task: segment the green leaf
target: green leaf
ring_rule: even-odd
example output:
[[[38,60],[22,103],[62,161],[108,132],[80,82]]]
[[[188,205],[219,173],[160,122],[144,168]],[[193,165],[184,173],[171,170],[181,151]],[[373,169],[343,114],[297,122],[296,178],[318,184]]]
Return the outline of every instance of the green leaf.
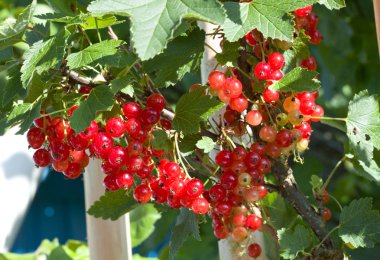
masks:
[[[24,54],[24,61],[23,65],[21,69],[22,74],[21,79],[24,87],[28,85],[28,82],[34,72],[40,74],[47,71],[51,69],[58,69],[61,64],[64,54],[65,43],[64,36],[64,31],[61,31],[53,37],[48,40],[44,42],[40,41],[32,45]]]
[[[166,46],[168,42],[172,37],[175,30],[180,25],[182,18],[202,20],[218,24],[222,24],[225,18],[223,9],[219,2],[215,0],[210,0],[206,1],[202,0],[152,0],[130,1],[106,0],[97,0],[88,5],[88,10],[96,15],[114,14],[124,16],[129,16],[132,23],[131,31],[133,32],[132,39],[138,56],[143,60],[148,60],[161,52]]]
[[[29,129],[32,124],[34,120],[40,116],[41,105],[42,101],[40,99],[38,102],[32,103],[26,103],[20,104],[14,107],[7,119],[7,125],[14,125],[15,123],[20,124],[20,130],[15,134],[23,134]]]
[[[71,69],[76,69],[88,64],[93,63],[100,59],[104,57],[109,56],[116,54],[118,50],[117,48],[122,44],[122,40],[106,40],[99,43],[94,44],[81,51],[74,53],[70,54],[67,58],[67,66]]]
[[[224,41],[223,44],[223,52],[221,53],[216,53],[215,57],[220,65],[224,65],[227,66],[232,67],[237,65],[237,60],[240,54],[239,53],[239,49],[240,45],[239,42],[234,42]]]
[[[167,48],[163,53],[144,63],[144,67],[149,74],[154,74],[153,80],[156,87],[167,87],[172,84],[174,84],[179,80],[187,73],[195,73],[199,72],[201,62],[204,50],[204,43],[205,33],[197,28],[186,35],[178,37],[168,44]]]
[[[373,154],[374,148],[380,149],[380,123],[379,100],[377,96],[369,96],[367,89],[354,96],[353,100],[349,102],[347,121],[346,119],[347,129],[347,135],[349,139],[349,143],[356,157],[363,162],[369,167],[373,159]]]
[[[202,136],[202,139],[200,140],[196,143],[196,147],[198,147],[200,149],[204,150],[204,153],[208,153],[212,151],[214,148],[216,144],[210,137]]]
[[[34,10],[35,10],[37,1],[33,0],[33,2],[18,16],[17,20],[10,18],[6,19],[0,26],[0,50],[4,48],[14,44],[21,41],[24,34],[33,16]]]
[[[238,40],[244,36],[250,31],[257,28],[260,32],[262,32],[265,38],[280,39],[280,40],[293,41],[294,24],[292,20],[292,16],[288,13],[304,6],[310,5],[316,2],[316,0],[301,0],[303,1],[295,0],[282,1],[272,0],[256,0],[249,3],[243,3],[227,2],[223,5],[227,11],[227,17],[224,24],[222,26],[227,40],[233,42]]]
[[[356,248],[359,247],[374,247],[376,242],[380,241],[380,215],[378,210],[372,210],[372,198],[362,198],[358,200],[353,200],[348,206],[344,207],[341,213],[340,220],[339,236],[345,243],[349,243]]]
[[[147,238],[152,234],[154,230],[154,226],[157,220],[161,218],[161,214],[157,211],[153,204],[145,204],[138,207],[130,212],[130,230],[132,241],[132,246],[134,247],[139,245]]]
[[[285,74],[283,78],[278,81],[274,82],[269,88],[272,90],[283,92],[301,92],[306,91],[311,92],[317,90],[320,86],[320,82],[314,78],[319,74],[315,71],[311,71],[303,68],[297,67],[290,71],[289,73]]]
[[[140,205],[131,197],[133,196],[129,196],[125,190],[118,190],[111,192],[107,192],[97,201],[88,209],[87,213],[97,218],[116,220],[120,217],[129,212],[135,208]]]
[[[180,210],[180,214],[177,218],[176,224],[172,232],[169,244],[170,250],[170,257],[169,255],[170,260],[174,260],[175,255],[189,235],[191,235],[200,242],[201,238],[199,232],[199,226],[198,221],[196,216],[193,212],[186,208],[182,207]]]
[[[318,176],[314,175],[311,176],[310,184],[312,185],[312,189],[316,191],[320,190],[323,184],[323,180]]]
[[[294,232],[286,228],[282,228],[282,229],[278,231],[278,236],[281,249],[281,256],[285,259],[295,259],[300,251],[301,252],[307,248],[311,245],[312,239],[309,232],[305,227],[301,225],[297,225],[294,230]]]
[[[166,151],[167,152],[171,152],[172,150],[172,143],[166,132],[161,130],[156,130],[152,132],[154,138],[152,141],[152,145],[154,149],[162,150],[160,149],[162,149]]]
[[[86,101],[82,102],[78,108],[73,113],[69,120],[72,128],[78,133],[82,131],[90,125],[91,121],[95,119],[97,111],[110,111],[114,104],[114,98],[113,100],[114,95],[109,87],[105,86],[100,86],[95,88],[91,91],[89,96]]]
[[[10,253],[6,253],[4,254],[0,254],[0,260],[38,260],[35,255],[31,253],[27,254],[20,254]]]
[[[114,16],[95,17],[89,16],[87,13],[86,15],[80,24],[81,26],[84,30],[99,29],[106,28],[106,27],[118,24],[125,22],[123,21],[118,21],[116,17]]]
[[[130,52],[128,52],[128,53],[121,49],[118,49],[115,54],[102,57],[100,59],[96,60],[96,63],[101,64],[104,66],[108,66],[116,68],[123,68],[127,67],[129,68],[133,66],[137,59],[137,57],[134,53]],[[97,64],[93,64],[91,65],[95,65]]]
[[[283,54],[285,61],[284,67],[283,67],[282,71],[286,74],[297,66],[297,63],[298,59],[305,59],[309,57],[310,56],[308,42],[310,38],[310,37],[305,34],[302,30],[294,40],[292,44],[292,47],[285,51]]]
[[[144,257],[138,254],[134,254],[132,257],[132,260],[159,260],[158,258],[146,257]]]
[[[57,248],[52,251],[48,258],[48,260],[72,260],[75,258],[70,257],[67,253],[62,246]]]
[[[21,74],[20,73],[20,69],[21,65],[17,62],[10,62],[0,67],[0,111],[10,107],[16,96],[22,93],[22,85],[20,79]]]
[[[13,48],[11,47],[7,47],[1,50],[0,51],[0,63],[4,62],[4,61],[8,60],[13,57]]]
[[[345,123],[341,121],[329,120],[322,119],[319,121],[323,124],[328,125],[332,127],[342,131],[342,132],[346,132],[347,131]]]
[[[36,249],[36,254],[45,254],[49,255],[55,248],[59,247],[59,243],[58,239],[54,239],[51,241],[47,239],[44,239],[41,243],[37,250]]]
[[[280,252],[280,247],[276,236],[275,235],[275,230],[273,234],[272,231],[266,230],[267,229],[274,229],[265,225],[265,229],[262,233],[264,241],[265,246],[264,247],[265,251],[264,252],[267,258],[268,259],[272,260],[276,260],[280,259],[280,255],[279,250]]]
[[[380,167],[379,167],[377,162],[373,160],[374,161],[371,161],[369,165],[366,165],[366,163],[357,158],[353,160],[353,164],[355,168],[355,172],[359,175],[364,177],[371,181],[374,181],[380,184]]]
[[[177,104],[175,112],[175,116],[173,120],[173,130],[181,131],[185,134],[190,134],[199,132],[200,128],[199,124],[201,121],[205,121],[217,110],[224,106],[225,104],[216,99],[204,94],[205,87],[201,87],[193,91],[182,96],[179,100]]]
[[[27,91],[27,94],[25,98],[24,97],[24,102],[29,103],[30,103],[34,102],[37,98],[43,94],[44,90],[50,86],[51,82],[46,81],[42,79],[42,78],[37,72],[33,72],[33,73],[26,87]]]
[[[198,134],[192,134],[184,136],[182,139],[179,140],[179,145],[181,153],[189,154],[193,152],[196,148],[196,144],[201,138],[202,137]]]
[[[333,9],[338,9],[342,8],[346,6],[345,1],[346,0],[318,0],[318,3],[322,5],[325,5],[328,9],[332,10]]]
[[[131,97],[133,97],[133,93],[134,93],[132,84],[130,84],[136,80],[129,75],[128,75],[118,78],[117,78],[111,81],[111,87],[112,93],[116,94],[117,92],[122,91],[127,94]]]

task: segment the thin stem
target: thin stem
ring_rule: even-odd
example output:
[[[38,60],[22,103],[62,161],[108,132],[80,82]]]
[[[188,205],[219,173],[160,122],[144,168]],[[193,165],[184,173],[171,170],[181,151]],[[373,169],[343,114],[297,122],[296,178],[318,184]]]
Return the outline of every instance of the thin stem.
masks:
[[[347,118],[342,118],[326,117],[309,117],[312,119],[328,120],[333,121],[342,121],[346,122],[347,120]]]
[[[214,54],[216,54],[220,53],[218,52],[211,46],[207,43],[205,41],[204,45],[206,46],[214,52],[216,53]]]
[[[322,240],[316,247],[317,248],[319,248],[327,239],[330,235],[338,229],[340,228],[340,225],[337,226],[330,230],[327,234]]]
[[[227,134],[222,127],[222,133],[224,137],[225,137],[232,147],[233,148],[235,149],[236,147],[235,143],[233,141]]]
[[[344,157],[340,159],[335,166],[329,175],[327,179],[321,188],[321,190],[325,190],[327,186],[331,180],[333,176],[339,167],[343,162],[346,158],[346,156],[342,156]]]
[[[95,18],[95,22],[97,31],[97,35],[100,43],[102,41],[99,28],[98,27],[98,21],[96,17]]]
[[[175,133],[174,137],[175,143],[174,143],[177,153],[179,162],[182,166],[186,174],[189,178],[191,178],[187,170],[187,168],[182,159],[181,153],[179,149],[178,137],[178,133]]]
[[[340,209],[341,212],[343,209],[341,205],[337,199],[333,196],[331,194],[327,195],[334,200]]]

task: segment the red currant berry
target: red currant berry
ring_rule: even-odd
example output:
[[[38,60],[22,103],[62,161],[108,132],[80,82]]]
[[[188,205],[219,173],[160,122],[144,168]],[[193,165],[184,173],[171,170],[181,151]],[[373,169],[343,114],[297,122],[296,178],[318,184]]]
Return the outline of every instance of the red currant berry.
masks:
[[[285,61],[284,57],[281,53],[275,52],[271,54],[270,54],[268,58],[268,63],[272,70],[280,70],[283,66]]]
[[[201,180],[194,178],[189,181],[186,186],[186,192],[189,197],[193,198],[197,197],[203,193],[204,189],[203,183]]]
[[[233,156],[231,152],[224,150],[222,150],[216,155],[215,160],[216,164],[222,167],[228,167],[232,165],[233,161]]]
[[[39,128],[32,128],[28,130],[27,136],[27,140],[31,148],[36,149],[40,148],[43,144],[45,140],[45,135],[41,129]]]
[[[332,215],[330,209],[326,207],[322,210],[322,217],[324,221],[328,221],[330,220]]]
[[[278,132],[276,138],[276,145],[280,147],[287,147],[291,145],[292,143],[292,133],[288,130],[287,129],[283,129]]]
[[[108,175],[104,178],[103,183],[104,187],[105,186],[107,190],[111,191],[115,191],[119,189],[119,187],[116,180],[116,176],[114,175]]]
[[[210,206],[208,201],[206,199],[202,198],[197,198],[193,200],[192,205],[191,207],[194,213],[204,215],[202,214],[206,214],[209,210]]]
[[[251,244],[250,244],[247,249],[247,252],[250,257],[255,258],[259,257],[261,254],[262,250],[259,244],[255,243]]]
[[[208,79],[208,81],[210,85],[210,88],[214,90],[221,90],[225,84],[226,78],[224,73],[219,71],[213,71],[209,74]]]
[[[45,167],[49,165],[51,161],[50,158],[49,152],[45,149],[39,149],[34,153],[33,158],[34,162],[37,167]]]
[[[268,63],[264,62],[260,62],[255,66],[254,71],[254,73],[257,79],[258,78],[260,80],[265,80],[269,78],[271,72],[271,68]]]
[[[148,108],[149,107],[150,107],[159,112],[160,112],[164,109],[166,102],[165,104],[165,100],[163,96],[159,94],[153,94],[149,96],[146,103]]]
[[[111,150],[113,145],[113,141],[112,137],[105,133],[99,133],[94,139],[92,145],[92,146],[94,150],[98,155],[102,157],[107,155],[110,150]]]
[[[229,98],[236,98],[240,96],[242,92],[242,85],[240,81],[238,79],[234,78],[230,78],[226,79],[225,83],[222,89],[223,89],[224,94]]]
[[[312,11],[312,6],[310,6],[312,5],[301,8],[295,10],[295,14],[300,17],[304,17],[309,15]]]
[[[115,177],[117,186],[121,189],[127,189],[131,187],[134,181],[133,176],[132,174],[124,170],[121,170]]]
[[[141,113],[141,109],[139,105],[133,102],[129,102],[122,105],[122,109],[123,113],[128,119],[131,118],[137,118],[139,117]]]
[[[112,118],[108,120],[106,124],[106,131],[111,137],[116,138],[117,138],[123,135],[124,131],[124,121],[120,118]]]
[[[146,203],[150,200],[151,196],[151,190],[148,185],[144,184],[139,184],[134,191],[133,195],[135,200],[141,203]]]
[[[227,194],[225,189],[221,184],[217,184],[217,185],[212,186],[209,191],[209,196],[211,200],[211,201],[215,202],[223,200],[226,196],[226,194]]]
[[[141,120],[144,124],[153,125],[157,123],[160,119],[160,114],[157,110],[147,107],[149,108],[144,109],[141,114]]]
[[[278,91],[272,90],[267,87],[266,87],[263,92],[262,95],[264,99],[265,102],[268,103],[276,102],[279,98],[280,96]]]
[[[127,120],[125,124],[125,129],[128,134],[133,135],[138,133],[142,128],[142,124],[140,120],[136,118],[131,118]]]
[[[251,110],[246,114],[246,118],[245,119],[247,123],[253,126],[256,126],[261,124],[262,120],[262,116],[260,112],[261,111],[255,110]]]
[[[252,33],[253,32],[249,32],[245,35],[245,39],[248,44],[252,46],[255,46],[257,42],[254,37]]]
[[[126,161],[126,158],[127,154],[124,148],[120,146],[115,146],[113,147],[112,147],[108,154],[108,160],[110,164],[116,167],[120,167],[124,165]]]
[[[248,102],[246,98],[243,96],[238,96],[240,97],[230,99],[229,106],[230,104],[231,109],[240,113],[246,110],[248,106]]]
[[[246,219],[246,221],[245,226],[251,230],[254,231],[260,228],[262,224],[262,219],[255,215],[248,215]]]
[[[69,163],[68,167],[67,168],[63,173],[67,178],[71,179],[75,179],[79,177],[82,171],[82,168],[80,164],[78,163]]]
[[[313,56],[309,56],[309,58],[302,60],[300,65],[301,65],[302,68],[305,68],[309,70],[316,70],[317,66],[317,63],[314,57]]]
[[[58,172],[62,172],[66,171],[67,167],[68,169],[69,161],[67,160],[63,161],[53,161],[52,166],[54,170]]]

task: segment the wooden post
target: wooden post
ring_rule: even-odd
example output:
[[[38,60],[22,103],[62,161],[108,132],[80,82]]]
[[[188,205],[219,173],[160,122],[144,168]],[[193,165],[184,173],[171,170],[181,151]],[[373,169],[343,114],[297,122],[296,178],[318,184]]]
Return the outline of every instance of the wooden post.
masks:
[[[373,0],[374,13],[375,19],[376,28],[377,38],[378,47],[379,51],[379,56],[380,54],[380,0]]]
[[[115,221],[99,219],[86,214],[86,221],[87,237],[90,253],[90,260],[120,259],[132,260],[132,250],[130,232],[129,213]],[[104,194],[105,190],[103,183],[104,174],[101,171],[100,164],[100,160],[95,159],[90,161],[89,165],[84,174],[85,198],[85,204],[87,209]]]
[[[221,39],[217,37],[213,38],[212,36],[206,36],[205,42],[206,46],[201,65],[201,70],[202,84],[206,84],[208,80],[208,76],[211,71],[216,67],[217,63],[214,50],[218,52],[222,52],[220,45]],[[218,241],[218,243],[220,260],[248,260],[253,259],[247,256],[243,257],[239,256],[239,252],[241,251],[241,248],[233,248],[233,243],[229,238]],[[259,243],[262,249],[262,253],[260,257],[255,259],[262,260],[266,260],[268,259],[265,254],[264,242],[263,233],[256,231],[253,235],[255,242]],[[198,22],[198,26],[202,29],[208,34],[213,33],[216,26],[212,24],[204,22]],[[222,110],[214,115],[216,123],[219,121],[219,117],[224,114],[224,110]],[[216,152],[215,150],[210,153],[211,158],[216,156]],[[242,140],[250,140],[248,136],[244,136]],[[219,67],[217,69],[222,71],[226,69]],[[207,47],[207,45],[213,48]]]

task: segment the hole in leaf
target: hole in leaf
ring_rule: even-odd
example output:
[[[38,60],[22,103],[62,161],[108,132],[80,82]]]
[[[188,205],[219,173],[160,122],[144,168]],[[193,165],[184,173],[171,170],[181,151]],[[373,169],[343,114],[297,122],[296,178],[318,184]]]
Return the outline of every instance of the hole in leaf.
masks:
[[[371,137],[367,134],[365,134],[365,137],[366,141],[370,141]]]
[[[353,134],[356,135],[358,131],[356,127],[355,126],[352,130]]]

